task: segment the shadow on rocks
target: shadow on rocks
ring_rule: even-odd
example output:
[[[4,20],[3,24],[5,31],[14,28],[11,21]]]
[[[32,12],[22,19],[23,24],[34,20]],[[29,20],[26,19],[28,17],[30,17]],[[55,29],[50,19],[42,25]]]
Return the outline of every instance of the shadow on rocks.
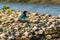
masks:
[[[33,36],[29,39],[32,40],[40,40],[40,37],[34,36]]]

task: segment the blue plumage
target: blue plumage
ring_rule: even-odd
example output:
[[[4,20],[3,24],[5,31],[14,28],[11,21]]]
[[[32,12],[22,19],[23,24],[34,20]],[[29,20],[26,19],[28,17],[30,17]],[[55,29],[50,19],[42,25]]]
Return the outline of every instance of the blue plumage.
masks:
[[[21,18],[25,18],[26,16],[27,15],[23,13],[18,17]]]

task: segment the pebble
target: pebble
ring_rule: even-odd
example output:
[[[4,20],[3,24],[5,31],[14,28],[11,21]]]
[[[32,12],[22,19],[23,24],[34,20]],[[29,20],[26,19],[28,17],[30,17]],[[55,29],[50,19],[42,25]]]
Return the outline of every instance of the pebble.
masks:
[[[35,31],[37,28],[38,27],[34,27],[31,29]]]
[[[31,12],[33,14],[30,14],[34,16],[38,13],[32,12]]]
[[[46,28],[42,27],[41,27],[44,32]]]
[[[6,33],[2,33],[1,35],[0,33],[0,37],[3,37],[5,34]]]
[[[31,36],[33,35],[29,35],[29,38],[33,37]]]
[[[50,22],[52,22],[56,19],[51,19],[53,18],[47,20]]]
[[[39,30],[38,32],[39,34],[43,34],[43,30]]]
[[[15,35],[18,36],[20,35],[18,30]]]
[[[38,20],[37,18],[36,20],[32,20],[34,23],[39,21]]]
[[[60,35],[58,34],[53,34],[52,37],[54,38],[56,38]]]
[[[48,39],[51,39],[53,37],[50,35],[46,35],[47,40]]]
[[[16,30],[18,30],[18,27],[13,28]]]
[[[57,23],[60,23],[60,19],[55,19],[59,22]]]
[[[25,37],[28,37],[29,33],[30,32],[26,32],[24,33]]]
[[[49,14],[44,15],[47,17],[48,17],[52,16]]]

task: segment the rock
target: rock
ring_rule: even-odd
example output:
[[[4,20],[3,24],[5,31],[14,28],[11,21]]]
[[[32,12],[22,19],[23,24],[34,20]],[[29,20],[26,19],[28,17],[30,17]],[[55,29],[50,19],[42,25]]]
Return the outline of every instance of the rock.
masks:
[[[50,22],[47,22],[46,25],[49,26],[50,24]]]
[[[52,22],[53,25],[57,24],[55,23],[57,22]]]
[[[18,36],[20,35],[18,30],[15,35]]]
[[[59,34],[52,34],[53,39],[54,38],[58,38],[59,36]]]
[[[27,37],[23,36],[20,38],[24,38],[23,39]]]
[[[52,24],[48,27],[46,28],[49,29],[53,27],[53,28],[56,27]]]
[[[56,21],[54,20],[56,19],[51,19],[53,18],[47,20],[50,22]]]
[[[34,16],[38,14],[34,12],[33,11],[31,15],[32,15]]]
[[[44,15],[47,17],[48,17],[52,16],[49,14]]]
[[[28,37],[29,33],[30,32],[24,32],[24,36],[27,37]]]
[[[39,30],[38,32],[39,34],[43,34],[43,30]]]
[[[42,16],[43,21],[45,19],[47,18],[44,16]]]
[[[9,12],[6,10],[5,13],[6,14]]]
[[[0,37],[3,37],[5,34],[6,33],[2,33],[1,35],[0,33]]]
[[[52,24],[49,26],[51,28],[56,26]]]
[[[38,19],[34,20],[31,21],[35,23],[38,22]]]
[[[30,25],[28,23],[24,23],[23,25],[24,27],[28,27]]]
[[[49,34],[49,32],[50,31],[46,30],[44,32],[45,36],[47,34]]]
[[[46,35],[47,40],[48,39],[51,39],[53,37],[50,35]]]
[[[13,36],[9,36],[8,38],[9,40],[13,39]]]
[[[56,19],[56,22],[57,20],[59,24],[60,23],[60,19]]]
[[[15,14],[15,11],[12,11],[12,14]]]
[[[57,16],[60,18],[60,15]]]
[[[16,40],[22,40],[22,38],[18,37],[17,36]]]
[[[35,31],[37,28],[38,27],[34,27],[31,29]]]
[[[29,38],[22,38],[22,40],[29,40]]]
[[[31,36],[33,35],[29,35],[29,38],[33,37]]]
[[[40,22],[43,22],[43,20],[40,20]]]
[[[44,32],[46,28],[42,27],[41,27]]]
[[[39,32],[35,31],[35,35],[38,35],[38,33]]]
[[[52,19],[56,19],[57,16],[52,16],[51,18],[50,16],[50,20],[52,17]]]
[[[3,34],[0,34],[0,39],[3,40],[4,40],[4,37],[5,33],[1,33]]]

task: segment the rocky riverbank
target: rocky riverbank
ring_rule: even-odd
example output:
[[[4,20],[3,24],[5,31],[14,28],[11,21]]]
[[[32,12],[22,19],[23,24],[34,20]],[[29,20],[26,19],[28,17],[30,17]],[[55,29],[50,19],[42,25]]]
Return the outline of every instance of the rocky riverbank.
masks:
[[[14,11],[10,9],[7,9],[7,10],[0,10],[0,40],[60,40],[60,15],[59,16],[53,16],[49,14],[38,14],[38,13],[31,12],[29,13],[29,12],[27,13],[27,18],[24,19],[24,21],[17,21],[18,18],[18,15],[16,14],[16,11]],[[17,22],[16,22],[17,21]]]

